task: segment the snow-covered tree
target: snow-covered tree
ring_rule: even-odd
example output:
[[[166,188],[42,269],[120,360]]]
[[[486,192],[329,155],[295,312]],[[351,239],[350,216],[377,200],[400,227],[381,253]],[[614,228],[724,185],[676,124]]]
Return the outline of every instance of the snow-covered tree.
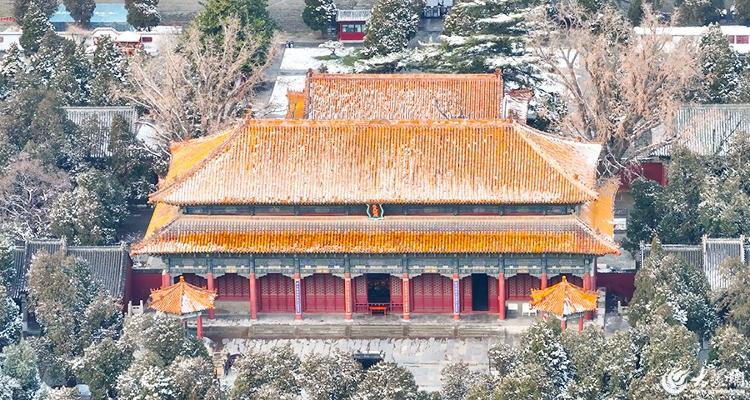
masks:
[[[17,344],[8,346],[3,349],[5,359],[3,361],[0,375],[4,375],[16,381],[18,385],[14,385],[6,379],[6,383],[13,388],[12,397],[13,400],[34,400],[41,386],[36,357],[33,349],[27,342],[23,341]]]
[[[91,77],[90,65],[85,55],[85,50],[82,44],[77,44],[71,40],[62,37],[49,30],[42,38],[37,52],[29,58],[28,79],[33,82],[34,86],[50,89],[63,105],[84,105],[88,103],[90,90],[89,85]]]
[[[361,366],[351,355],[340,351],[337,351],[330,355],[310,354],[302,363],[300,369],[300,385],[311,400],[342,400],[350,398],[362,376]]]
[[[153,156],[147,147],[135,134],[125,119],[115,115],[112,122],[112,127],[109,133],[109,144],[108,149],[110,153],[106,167],[116,178],[126,192],[126,199],[130,202],[145,201],[150,193],[154,190],[156,181]]]
[[[441,397],[444,400],[465,400],[470,389],[474,382],[474,375],[479,375],[475,372],[470,370],[468,364],[461,362],[455,362],[448,365],[441,370],[441,384],[442,382]]]
[[[475,72],[491,72],[501,68],[504,79],[517,85],[529,85],[537,81],[539,72],[534,64],[535,60],[527,46],[532,29],[528,17],[535,7],[531,0],[460,0],[454,5],[445,20],[445,28],[439,43],[429,45],[417,50],[403,61],[405,68],[416,68],[429,71],[458,73]]]
[[[729,370],[738,370],[742,372],[746,378],[750,377],[750,339],[735,327],[731,325],[727,325],[719,328],[711,339],[710,346],[711,351],[710,354],[711,363],[718,367]]]
[[[14,15],[17,21],[23,21],[29,9],[34,5],[39,8],[46,17],[48,17],[58,10],[59,0],[13,0],[13,5]]]
[[[516,349],[505,343],[500,343],[493,346],[488,351],[488,355],[491,372],[492,371],[500,376],[506,375],[516,368],[518,360],[518,355]]]
[[[196,338],[187,334],[180,320],[174,317],[159,312],[151,314],[136,315],[126,318],[123,333],[120,342],[133,353],[138,353],[153,359],[153,362],[159,365],[168,365],[179,356],[190,357],[203,357],[208,358],[208,354],[202,342]]]
[[[668,124],[666,132],[673,132],[670,125],[688,93],[694,86],[699,70],[696,63],[696,51],[691,41],[682,41],[675,45],[670,38],[659,33],[664,27],[651,12],[646,13],[642,24],[649,34],[635,35],[620,11],[608,6],[593,15],[573,2],[557,2],[547,13],[538,13],[532,45],[541,69],[548,71],[555,86],[562,89],[560,94],[569,111],[562,120],[555,123],[564,135],[580,138],[584,141],[604,144],[598,162],[599,183],[617,177],[638,159],[651,153],[655,148],[678,141],[678,133],[665,134],[657,144],[651,141],[651,129]]]
[[[78,355],[83,350],[81,340],[81,320],[87,307],[95,296],[98,289],[91,275],[90,267],[86,262],[71,256],[67,256],[61,252],[50,254],[42,252],[37,254],[32,261],[28,275],[29,297],[29,310],[34,312],[41,327],[43,335],[50,340],[53,353],[58,356]]]
[[[129,368],[118,377],[116,388],[119,398],[137,400],[163,399],[168,400],[174,400],[178,399],[176,390],[169,370],[162,365],[158,364],[158,359],[152,359],[148,357],[142,357],[134,361]]]
[[[337,13],[337,8],[333,0],[305,0],[305,7],[302,16],[304,23],[313,30],[320,31],[323,35],[335,21]]]
[[[277,27],[273,19],[268,12],[268,0],[207,0],[203,10],[194,18],[193,23],[201,43],[212,42],[214,46],[220,47],[226,34],[233,36],[237,40],[227,41],[235,45],[252,47],[253,51],[249,54],[240,54],[244,57],[238,59],[244,67],[243,73],[247,73],[256,69],[258,65],[266,64],[271,51],[271,42],[275,31]],[[233,27],[229,20],[238,20],[237,29]],[[231,27],[231,31],[226,30]]]
[[[518,368],[508,375],[500,379],[497,383],[493,391],[491,399],[496,400],[515,400],[519,399],[528,400],[549,400],[556,399],[560,389],[554,387],[546,376],[543,368],[536,364],[528,364]]]
[[[138,29],[144,29],[149,30],[159,24],[162,19],[158,10],[158,6],[159,0],[125,0],[125,6],[128,12],[127,19],[128,23]]]
[[[82,317],[80,332],[80,339],[83,347],[99,342],[105,339],[116,339],[120,337],[123,327],[123,323],[122,306],[119,301],[105,292],[98,292],[87,306]]]
[[[4,227],[0,223],[0,285],[8,286],[12,282],[15,277],[14,253],[15,243],[9,232],[3,230]]]
[[[119,376],[130,364],[132,360],[132,354],[120,346],[115,341],[110,338],[106,338],[99,342],[92,344],[84,350],[83,354],[72,361],[73,371],[77,378],[89,386],[93,394],[94,398],[116,398],[116,383]]]
[[[289,396],[296,396],[300,391],[299,383],[297,378],[300,374],[301,362],[299,358],[294,352],[290,345],[276,346],[267,352],[252,352],[244,354],[236,365],[237,376],[234,386],[229,394],[229,400],[240,400],[248,398],[255,398],[264,387],[270,386],[274,388],[274,392]]]
[[[519,366],[516,371],[523,369],[531,365],[536,365],[542,368],[554,391],[548,395],[565,391],[575,375],[574,366],[568,353],[561,342],[559,322],[552,320],[548,322],[541,321],[534,324],[525,331],[521,339],[521,345],[519,349]]]
[[[667,255],[662,249],[659,241],[655,240],[652,245],[651,253],[636,275],[635,285],[636,289],[629,306],[628,318],[631,325],[651,324],[655,321],[665,321],[670,324],[683,325],[692,331],[701,334],[708,334],[714,329],[717,323],[717,317],[713,309],[708,295],[709,287],[705,273],[699,268],[687,263],[682,259],[673,255]]]
[[[734,21],[739,24],[747,26],[750,25],[750,0],[735,0],[732,14]]]
[[[18,400],[14,397],[14,393],[17,393],[21,391],[21,387],[17,380],[5,374],[0,371],[0,400]]]
[[[170,366],[169,371],[173,386],[176,392],[175,399],[183,399],[222,400],[224,397],[211,360],[203,357],[178,357]]]
[[[708,33],[700,39],[700,64],[703,72],[702,89],[696,96],[699,101],[706,103],[731,103],[737,101],[737,92],[745,66],[740,56],[731,46],[722,32],[719,25],[715,24],[709,27]]]
[[[730,277],[728,287],[719,295],[717,303],[726,314],[726,321],[731,325],[735,327],[743,334],[747,337],[750,337],[750,268],[739,260],[735,260],[730,259],[722,267],[726,275]]]
[[[682,0],[676,7],[675,17],[677,25],[686,26],[704,26],[713,23],[718,22],[721,17],[723,10],[723,2],[719,0]]]
[[[18,89],[21,85],[20,81],[24,72],[26,71],[26,65],[19,48],[16,43],[12,43],[0,61],[0,100],[6,99],[13,91]]]
[[[21,21],[22,34],[19,41],[26,54],[33,54],[38,50],[42,40],[46,33],[52,31],[53,27],[49,21],[48,16],[38,7],[36,3],[31,3],[24,17]]]
[[[4,284],[0,282],[0,348],[13,344],[18,342],[21,337],[21,322],[20,310],[17,304],[9,296]]]
[[[367,370],[352,399],[357,400],[381,400],[385,399],[398,400],[412,400],[416,398],[418,390],[413,374],[403,367],[391,362],[379,362]]]
[[[63,3],[73,19],[77,24],[84,26],[88,25],[94,12],[96,5],[95,0],[63,0]]]
[[[336,52],[344,49],[344,44],[340,41],[328,41],[319,45],[318,47],[326,49],[331,51],[331,56],[336,56]]]
[[[373,7],[371,19],[367,23],[362,53],[369,57],[386,55],[399,52],[407,48],[408,43],[417,34],[421,10],[425,3],[420,0],[376,0]]]
[[[122,53],[109,36],[102,36],[97,40],[91,64],[91,95],[89,102],[93,105],[101,106],[108,105],[116,105],[120,103],[115,94],[117,90],[121,90],[126,83],[127,61]]]
[[[48,233],[49,224],[49,211],[59,195],[69,189],[70,185],[65,173],[53,167],[44,166],[38,158],[33,158],[27,154],[23,153],[11,159],[9,164],[0,172],[0,219],[5,225],[3,229],[13,238],[27,238]]]
[[[57,237],[65,237],[72,243],[80,245],[89,245],[110,244],[116,241],[116,231],[120,224],[128,214],[127,203],[127,194],[110,172],[92,169],[78,174],[76,178],[76,186],[73,191],[61,194],[57,199],[50,212],[50,231]]]

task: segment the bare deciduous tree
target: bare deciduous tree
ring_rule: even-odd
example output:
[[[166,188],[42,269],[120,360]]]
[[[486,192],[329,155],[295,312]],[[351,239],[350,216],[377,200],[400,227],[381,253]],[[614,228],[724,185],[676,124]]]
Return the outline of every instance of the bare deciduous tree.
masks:
[[[534,49],[544,69],[551,74],[551,78],[559,87],[570,112],[558,122],[562,134],[580,138],[585,141],[603,144],[598,170],[600,182],[617,176],[638,158],[675,141],[677,136],[671,126],[674,117],[700,73],[695,61],[697,52],[694,42],[683,40],[675,44],[670,36],[664,34],[655,16],[647,9],[642,23],[643,31],[636,34],[619,12],[608,8],[595,17],[567,1],[558,5],[552,18],[549,13],[538,17],[541,33],[535,40]],[[651,139],[653,129],[664,127],[656,140]]]
[[[50,220],[49,212],[52,205],[59,195],[70,189],[70,183],[66,174],[62,171],[45,167],[40,160],[31,157],[25,153],[21,153],[0,172],[0,222],[4,225],[3,229],[9,231],[14,238],[22,238],[27,239],[36,235],[46,235]]]
[[[158,58],[143,54],[136,57],[130,64],[130,79],[132,90],[124,96],[145,108],[158,129],[161,156],[168,155],[168,144],[172,141],[180,141],[215,133],[233,122],[249,108],[254,87],[261,81],[267,63],[248,64],[263,43],[255,40],[250,32],[243,31],[237,18],[231,18],[224,23],[222,41],[204,40],[194,27],[187,28],[180,39],[160,47]]]

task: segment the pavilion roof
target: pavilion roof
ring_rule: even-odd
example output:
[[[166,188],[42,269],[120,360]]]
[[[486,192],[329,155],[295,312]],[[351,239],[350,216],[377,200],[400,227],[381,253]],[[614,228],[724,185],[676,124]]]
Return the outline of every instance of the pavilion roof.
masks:
[[[214,301],[216,296],[215,292],[192,285],[184,281],[184,277],[180,275],[180,279],[178,283],[163,289],[152,290],[150,297],[151,301],[149,307],[155,310],[176,315],[181,315],[194,313],[206,310],[214,307]]]
[[[550,253],[600,255],[618,253],[617,245],[604,236],[597,233],[573,215],[545,216],[483,216],[479,217],[459,216],[444,217],[392,216],[377,220],[362,216],[293,217],[177,215],[174,220],[162,227],[155,227],[152,234],[139,243],[132,246],[133,254],[226,253],[389,253],[487,253],[532,254]],[[172,206],[159,205],[164,209]]]
[[[559,318],[564,318],[573,315],[581,314],[586,311],[592,311],[597,309],[597,293],[593,291],[583,289],[567,281],[566,277],[563,275],[561,282],[544,289],[536,290],[532,289],[531,298],[531,304],[535,309],[553,314]]]
[[[435,74],[429,73],[407,74],[334,74],[309,72],[304,91],[304,112],[294,116],[300,118],[324,120],[353,119],[375,120],[380,119],[392,120],[464,118],[473,119],[492,119],[502,117],[503,82],[501,73],[487,74]]]
[[[175,145],[168,174],[150,200],[175,205],[309,204],[579,204],[598,198],[595,187],[596,161],[601,148],[599,144],[586,144],[554,137],[510,120],[371,121],[258,120],[248,120],[244,125],[218,134]]]

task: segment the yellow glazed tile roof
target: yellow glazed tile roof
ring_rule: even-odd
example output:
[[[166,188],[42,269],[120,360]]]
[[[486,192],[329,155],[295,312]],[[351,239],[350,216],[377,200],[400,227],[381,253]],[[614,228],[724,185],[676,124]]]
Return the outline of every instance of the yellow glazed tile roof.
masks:
[[[213,308],[216,293],[190,284],[184,281],[182,275],[178,283],[163,289],[152,290],[150,297],[150,308],[167,313],[178,315],[194,313]]]
[[[550,136],[510,120],[372,121],[251,120],[232,131],[182,144],[173,155],[168,176],[150,200],[177,205],[240,204],[371,204],[375,203],[418,204],[579,204],[598,198],[595,188],[596,161],[601,145],[579,143]]]
[[[180,215],[176,219],[132,247],[133,254],[212,253],[496,253],[533,254],[548,253],[601,255],[618,253],[617,245],[594,231],[573,215],[555,216],[424,217],[406,216],[388,216],[380,220],[357,216],[323,217],[198,216],[194,215]]]
[[[500,72],[493,74],[345,74],[308,73],[303,101],[304,107],[303,118],[324,120],[343,119],[357,119],[372,120],[383,119],[394,120],[463,118],[474,119],[493,119],[502,117],[503,81]]]
[[[531,298],[531,304],[535,309],[553,314],[559,318],[563,318],[589,311],[597,310],[597,292],[586,290],[568,282],[564,275],[562,281],[545,289],[536,290],[532,289]]]

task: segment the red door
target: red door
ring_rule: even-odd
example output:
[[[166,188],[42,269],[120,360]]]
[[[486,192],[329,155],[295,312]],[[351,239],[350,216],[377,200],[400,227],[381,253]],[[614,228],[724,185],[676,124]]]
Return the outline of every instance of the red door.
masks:
[[[391,275],[390,278],[391,287],[390,294],[390,305],[389,312],[395,313],[399,313],[403,312],[403,305],[402,282],[402,278],[395,276]]]
[[[315,274],[305,278],[302,282],[302,287],[304,295],[304,299],[303,308],[305,312],[315,312],[319,313],[334,312],[345,312],[344,299],[344,282],[342,278],[329,274]]]
[[[366,278],[363,274],[354,278],[352,284],[353,284],[354,300],[355,305],[354,310],[355,313],[364,313],[369,312],[368,309],[367,286]]]
[[[489,308],[488,312],[493,313],[498,313],[498,282],[497,278],[488,275],[488,296]]]
[[[266,275],[258,279],[258,303],[260,312],[294,312],[294,285],[292,279],[283,275],[274,273]]]
[[[249,300],[249,283],[248,278],[238,275],[235,273],[230,273],[220,276],[215,279],[216,288],[219,300]]]
[[[540,289],[540,279],[528,274],[518,274],[507,279],[506,286],[508,293],[508,299],[517,300],[530,300],[531,289]]]
[[[451,279],[440,275],[431,273],[429,274],[424,274],[414,277],[411,281],[411,294],[414,313],[452,313],[452,283]]]
[[[461,313],[471,313],[473,310],[472,294],[473,296],[472,287],[472,276],[470,275],[460,279],[460,289],[461,295],[460,299],[461,303]]]

